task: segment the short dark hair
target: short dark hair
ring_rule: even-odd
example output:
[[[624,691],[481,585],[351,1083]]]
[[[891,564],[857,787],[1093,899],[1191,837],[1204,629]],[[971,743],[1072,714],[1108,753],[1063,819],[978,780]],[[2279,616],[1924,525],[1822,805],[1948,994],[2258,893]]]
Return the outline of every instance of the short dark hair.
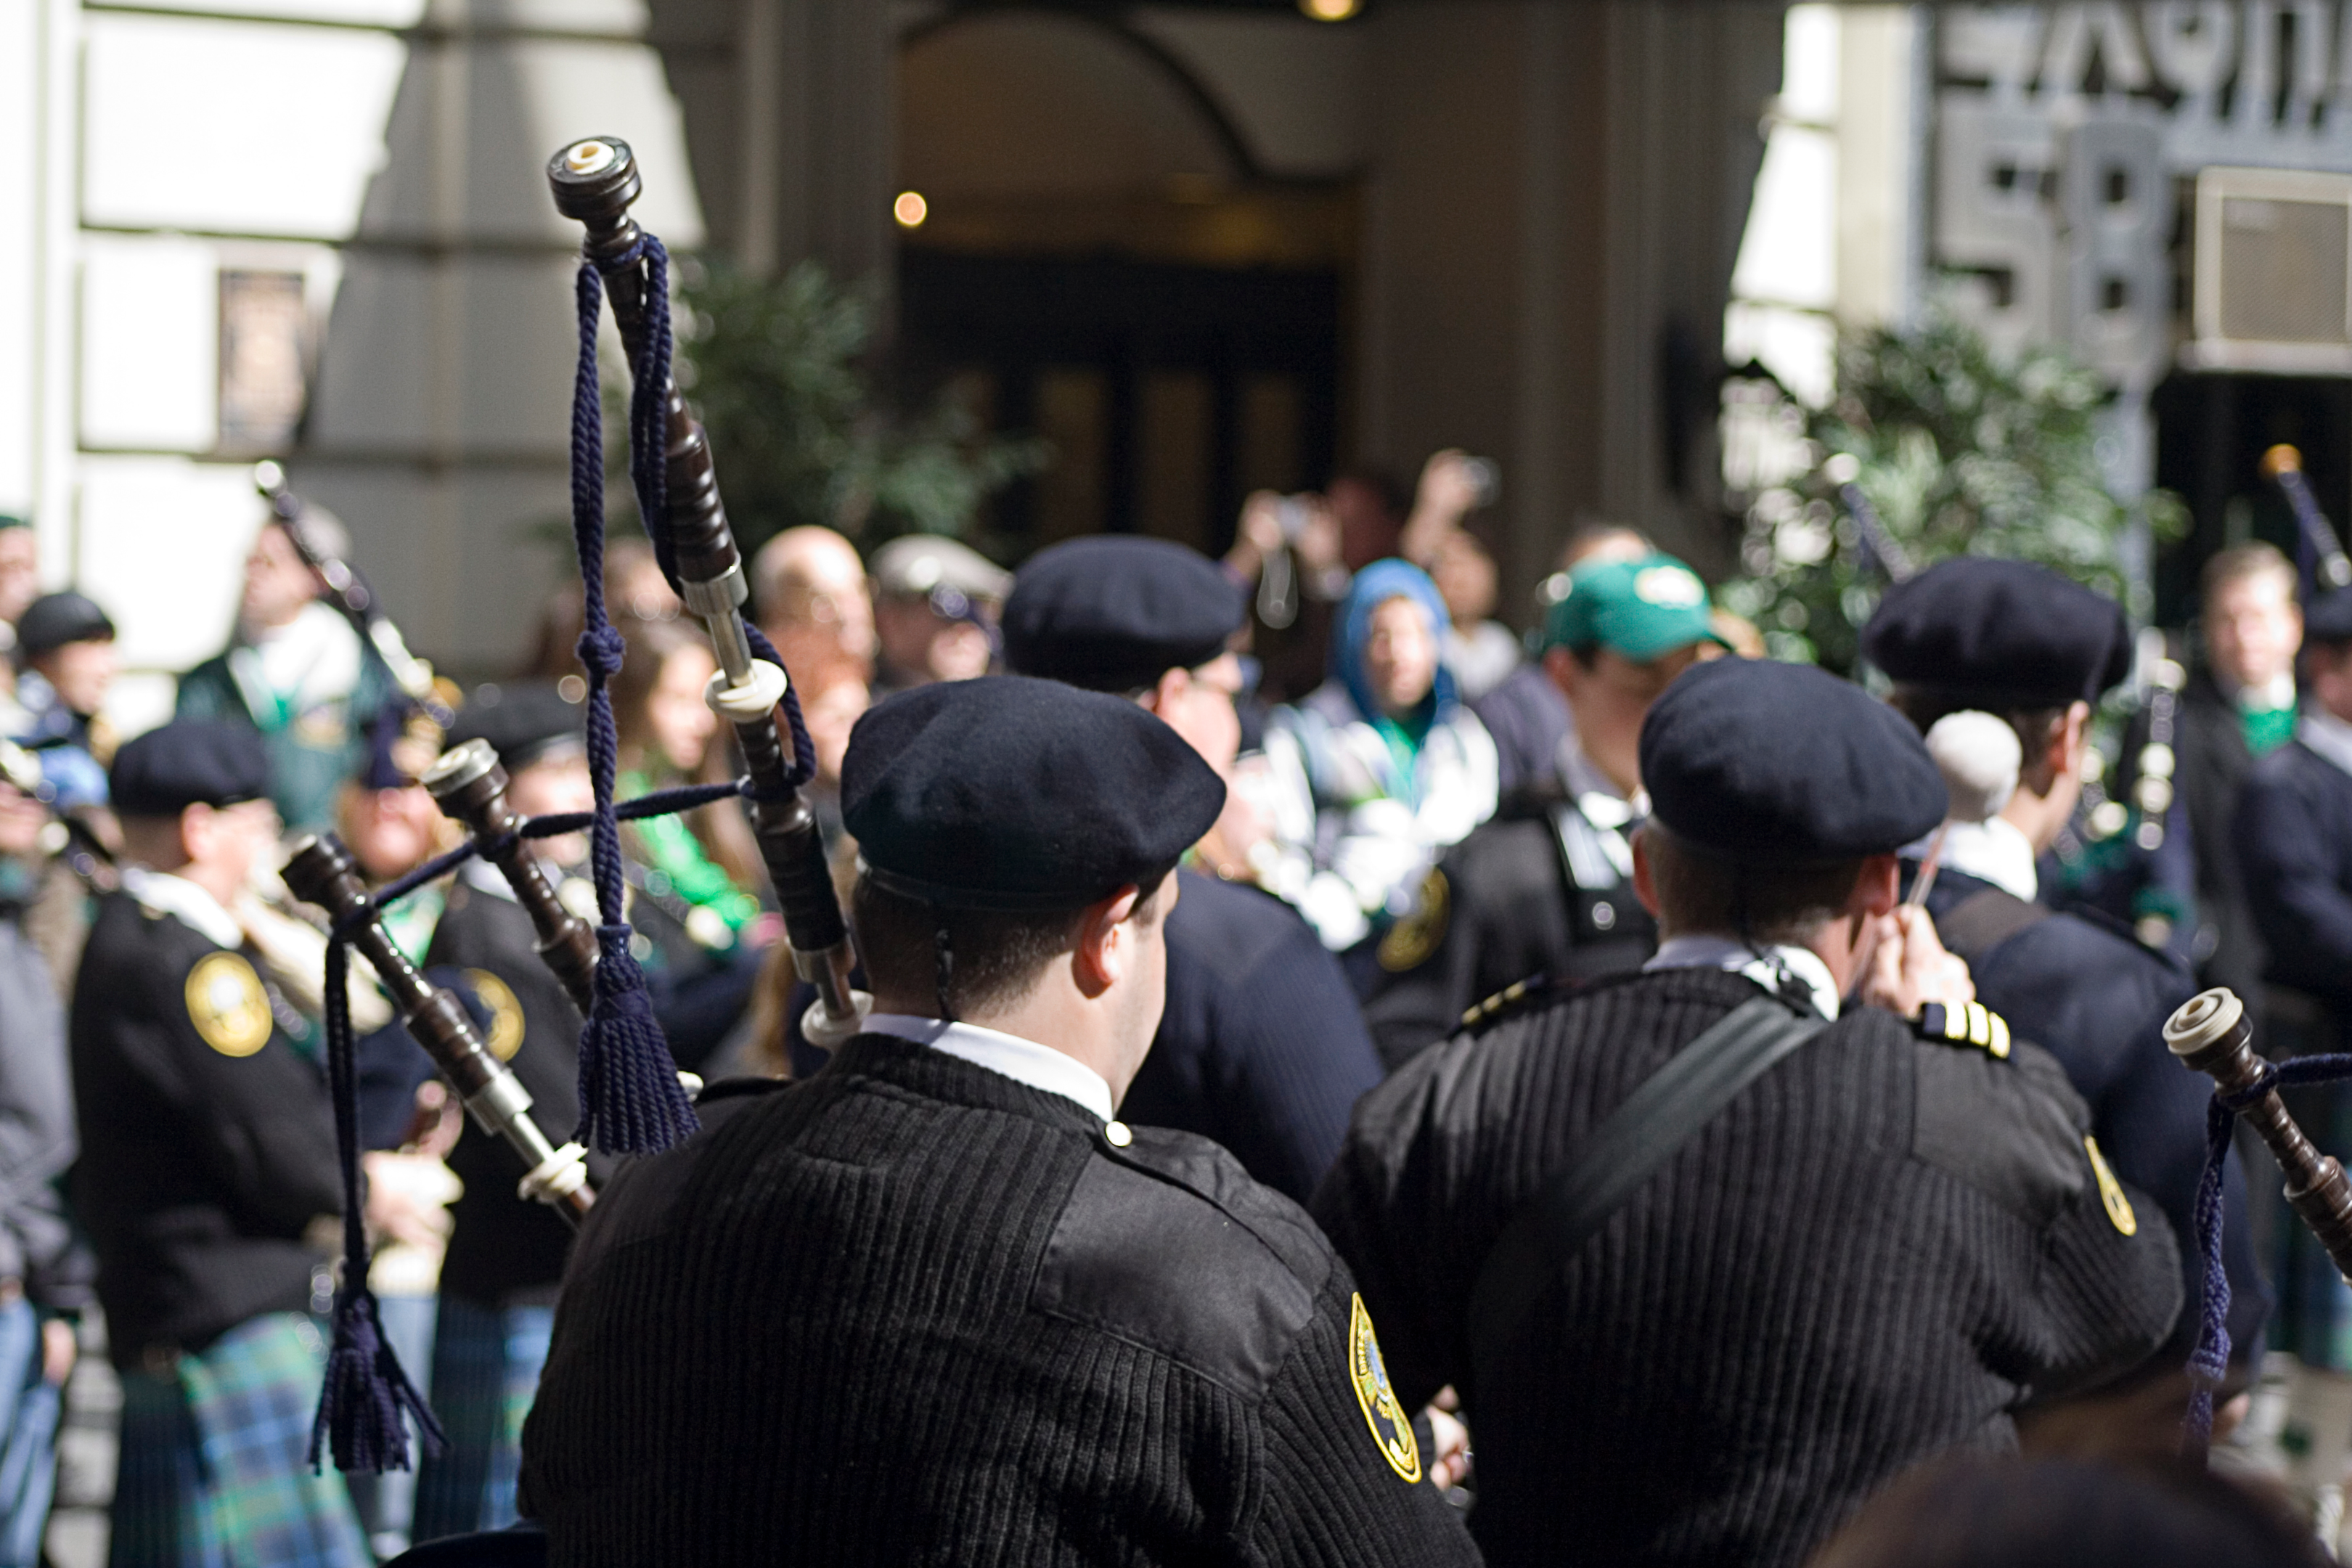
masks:
[[[2008,723],[2019,739],[2021,752],[2021,782],[2035,794],[2046,792],[2050,781],[2037,772],[2050,744],[2066,721],[2070,706],[2032,706],[2006,709],[1925,687],[1897,683],[1888,693],[1887,701],[1924,735],[1941,719],[1958,711],[1990,711]]]
[[[881,993],[931,996],[938,988],[938,936],[944,931],[951,960],[946,1005],[957,1016],[991,1012],[1018,1002],[1033,989],[1051,961],[1072,951],[1084,905],[1055,911],[1007,913],[935,906],[884,889],[861,871],[852,892],[852,919],[858,952],[872,987]],[[1146,880],[1136,911],[1147,923],[1158,918],[1156,894],[1167,879],[1166,872]]]
[[[1801,944],[1843,910],[1864,869],[1861,858],[1796,868],[1754,866],[1709,854],[1686,844],[1654,818],[1641,829],[1663,924],[1670,933],[1731,933],[1758,942]]]
[[[2273,574],[2285,580],[2291,594],[2298,581],[2297,568],[2281,550],[2267,542],[2259,541],[2220,551],[2206,562],[2200,575],[2200,613],[2222,589],[2237,582]]]

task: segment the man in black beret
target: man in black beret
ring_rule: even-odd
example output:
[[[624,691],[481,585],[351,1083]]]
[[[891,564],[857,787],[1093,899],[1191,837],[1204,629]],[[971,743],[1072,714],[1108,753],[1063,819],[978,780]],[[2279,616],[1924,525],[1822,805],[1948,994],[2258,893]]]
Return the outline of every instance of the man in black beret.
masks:
[[[814,1079],[724,1086],[701,1099],[702,1132],[677,1150],[630,1164],[602,1194],[568,1271],[551,1353],[525,1436],[524,1494],[559,1565],[1154,1562],[1357,1565],[1471,1563],[1475,1555],[1455,1515],[1432,1485],[1355,1285],[1306,1215],[1202,1138],[1113,1120],[1159,1026],[1174,864],[1219,815],[1225,789],[1191,745],[1129,700],[1007,676],[919,688],[883,702],[859,721],[844,763],[845,821],[863,850],[853,913],[877,1011]]]
[[[1925,920],[1897,910],[1895,849],[1936,826],[1947,792],[1916,733],[1861,690],[1808,667],[1725,659],[1685,672],[1650,710],[1639,747],[1653,814],[1634,840],[1636,890],[1659,921],[1663,944],[1644,972],[1529,995],[1413,1059],[1360,1105],[1348,1144],[1313,1205],[1384,1328],[1394,1389],[1408,1409],[1447,1384],[1459,1388],[1475,1440],[1480,1500],[1472,1524],[1490,1564],[1553,1563],[1568,1542],[1579,1564],[1735,1563],[1792,1568],[1878,1483],[1944,1447],[2012,1443],[2011,1411],[2031,1394],[2096,1381],[2138,1363],[2168,1331],[2180,1301],[2177,1252],[2166,1227],[2144,1225],[2084,1136],[2083,1107],[2054,1064],[1975,1004]]]
[[[2036,864],[2074,815],[2084,782],[2092,703],[2128,672],[2131,645],[2126,616],[2115,603],[2039,565],[1964,557],[1937,564],[1890,591],[1862,634],[1862,652],[1895,682],[1889,701],[1924,733],[1949,712],[1990,711],[2013,731],[2022,755],[2015,790],[1990,821],[1946,825],[1927,907],[1946,946],[1969,963],[1979,1000],[2054,1056],[2090,1109],[2092,1129],[2121,1180],[2148,1194],[2179,1241],[2188,1300],[2201,1299],[2194,1211],[2206,1149],[2207,1085],[2183,1072],[2160,1038],[2164,1020],[2198,988],[2187,968],[2093,911],[2057,912],[2042,902]],[[2184,1367],[2198,1329],[2193,1310],[2137,1377],[2106,1390],[2099,1402],[2031,1413],[2029,1435],[2046,1423],[2107,1431],[2138,1446],[2168,1446],[2189,1394]],[[2246,1236],[2244,1181],[2233,1157],[2225,1174],[2234,1343],[2241,1384],[2259,1344],[2269,1298]]]
[[[311,1315],[331,1298],[341,1198],[333,1121],[312,1026],[276,988],[229,910],[257,859],[273,851],[277,826],[262,742],[249,727],[182,721],[135,737],[118,752],[110,778],[126,858],[121,890],[102,898],[74,986],[69,1038],[82,1151],[72,1195],[99,1256],[98,1290],[123,1388],[121,1469],[112,1511],[115,1562],[160,1564],[219,1560],[361,1565],[372,1561],[341,1479],[313,1475],[307,1461],[310,1414],[319,1396],[324,1344]]]
[[[1303,1203],[1339,1147],[1354,1101],[1381,1079],[1380,1062],[1343,971],[1291,907],[1249,883],[1248,853],[1230,811],[1187,855],[1181,896],[1166,919],[1167,1003],[1157,1037],[1120,1109],[1128,1121],[1193,1131],[1223,1145],[1255,1178]],[[1106,536],[1075,540],[1041,551],[1018,571],[1003,619],[1010,670],[1127,697],[1168,723],[1227,782],[1233,777],[1241,729],[1234,702],[1243,685],[1240,660],[1226,646],[1246,616],[1242,593],[1213,562],[1171,541]]]
[[[2352,1037],[2352,589],[2338,589],[2314,601],[2305,612],[2301,662],[2307,698],[2291,740],[2252,763],[2237,802],[2233,847],[2245,897],[2266,950],[2265,979],[2308,1000],[2305,1007],[2273,1006],[2269,1034],[2282,1054],[2345,1050]],[[2346,1373],[2352,1373],[2344,1328],[2352,1319],[2352,1293],[2301,1225],[2288,1220],[2274,1342],[2295,1357],[2300,1368],[2291,1386],[2290,1421],[2312,1438],[2305,1479],[2315,1485],[2339,1484],[2346,1462]],[[2352,1117],[2352,1094],[2334,1085],[2304,1092],[2296,1114],[2322,1142],[2333,1147]]]

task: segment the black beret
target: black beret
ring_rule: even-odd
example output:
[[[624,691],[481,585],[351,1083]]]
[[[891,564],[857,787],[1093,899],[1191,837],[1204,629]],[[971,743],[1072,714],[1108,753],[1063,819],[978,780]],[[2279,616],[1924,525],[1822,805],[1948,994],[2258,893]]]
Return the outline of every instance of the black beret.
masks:
[[[2094,701],[2129,673],[2134,651],[2126,616],[2116,603],[2038,564],[2009,560],[1964,556],[1941,563],[1890,589],[1861,636],[1861,651],[1892,679],[1995,707],[2058,706],[2078,700]]]
[[[177,816],[188,805],[228,805],[262,797],[268,792],[268,760],[259,733],[249,725],[209,721],[175,721],[146,731],[121,745],[109,771],[111,806],[121,815],[134,816]]]
[[[1918,732],[1895,710],[1853,685],[1811,666],[1725,658],[1692,668],[1674,681],[1648,712],[1638,744],[1641,773],[1655,817],[1679,840],[1705,853],[1760,867],[1822,865],[1893,851],[1937,827],[1946,814],[1948,790]]]
[[[1245,616],[1241,589],[1204,555],[1174,542],[1138,537],[1095,536],[1071,540],[1037,552],[1017,571],[1001,618],[1007,665],[1016,674],[1045,678],[1100,691],[1129,692],[1154,684],[1169,668],[1192,668],[1217,658]]]
[[[74,642],[114,639],[117,627],[97,604],[79,593],[66,591],[47,595],[34,600],[19,618],[16,627],[17,647],[26,657],[40,655]]]
[[[1018,912],[1076,909],[1165,871],[1212,826],[1224,804],[1224,784],[1185,740],[1132,702],[1051,681],[1004,676],[927,685],[895,696],[869,710],[854,727],[843,765],[841,793],[845,827],[857,838],[868,875],[887,892],[944,907]]]
[[[2336,644],[2352,641],[2352,586],[2331,591],[2314,599],[2305,609],[2305,637],[2307,642]]]
[[[477,738],[488,742],[510,774],[560,748],[584,743],[585,705],[566,700],[554,682],[533,680],[479,686],[465,703],[446,736],[444,746],[452,748]]]

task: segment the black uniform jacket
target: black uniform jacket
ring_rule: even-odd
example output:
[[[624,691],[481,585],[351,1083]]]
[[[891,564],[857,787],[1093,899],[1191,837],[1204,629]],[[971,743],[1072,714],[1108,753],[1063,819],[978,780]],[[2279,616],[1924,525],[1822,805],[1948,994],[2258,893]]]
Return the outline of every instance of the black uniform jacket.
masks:
[[[2251,906],[2268,950],[2268,973],[2273,981],[2310,994],[2326,1004],[2340,1024],[2352,1018],[2352,777],[2297,739],[2257,763],[2244,784],[2233,837]]]
[[[2182,1254],[2186,1310],[2164,1352],[2150,1359],[2148,1372],[2178,1372],[2195,1343],[2202,1290],[2194,1209],[2205,1157],[2211,1079],[2183,1067],[2162,1042],[2162,1024],[2198,988],[2187,969],[2095,917],[2056,912],[2026,902],[1979,879],[1948,868],[1941,872],[1927,901],[1947,945],[1969,962],[1979,1000],[2055,1058],[2089,1110],[2091,1129],[2119,1180],[2147,1194],[2170,1224]],[[2233,1151],[2224,1168],[2224,1260],[2231,1289],[2231,1331],[2234,1355],[2242,1361],[2258,1350],[2271,1300],[2251,1246],[2243,1172]]]
[[[1553,795],[1518,795],[1446,854],[1423,885],[1415,910],[1391,927],[1378,953],[1382,973],[1365,1012],[1384,1062],[1393,1066],[1463,1026],[1467,1009],[1518,982],[1578,981],[1639,968],[1657,948],[1656,925],[1633,895],[1626,836],[1621,827],[1596,826],[1575,803]]]
[[[1180,896],[1167,921],[1167,1005],[1150,1054],[1118,1109],[1126,1121],[1195,1132],[1225,1147],[1255,1179],[1303,1204],[1338,1152],[1355,1100],[1381,1079],[1381,1067],[1344,973],[1304,921],[1287,904],[1249,887],[1183,871]]]
[[[2082,1104],[2046,1054],[2018,1042],[2004,1059],[1871,1008],[1854,1008],[1758,1079],[1655,1172],[1561,1269],[1488,1366],[1474,1366],[1465,1323],[1473,1286],[1501,1229],[1633,1089],[1730,1009],[1766,993],[1738,973],[1682,968],[1604,980],[1563,999],[1548,999],[1426,1051],[1360,1104],[1348,1144],[1313,1205],[1380,1321],[1398,1395],[1412,1408],[1448,1383],[1461,1390],[1475,1438],[1480,1499],[1472,1524],[1490,1564],[1575,1563],[1794,1566],[1869,1493],[1917,1458],[1954,1447],[2004,1450],[2016,1441],[2011,1412],[2032,1394],[2094,1384],[2135,1365],[2166,1338],[2180,1304],[2178,1251],[2168,1228],[2094,1163]]]
[[[451,883],[446,908],[427,952],[427,964],[457,968],[492,1018],[489,1041],[533,1099],[530,1114],[552,1143],[561,1145],[578,1124],[577,1063],[583,1020],[560,982],[536,953],[536,933],[528,914],[515,901],[462,874]],[[453,1225],[440,1278],[441,1290],[483,1306],[548,1302],[554,1294],[572,1237],[571,1226],[547,1205],[518,1195],[518,1184],[525,1173],[521,1159],[504,1141],[486,1134],[469,1119],[446,1161],[465,1189],[451,1209]],[[591,1181],[601,1182],[614,1163],[605,1155],[590,1156]]]
[[[704,1098],[705,1131],[677,1150],[628,1164],[583,1226],[523,1444],[523,1511],[546,1522],[552,1564],[1065,1564],[1125,1563],[1375,1565],[1474,1563],[1469,1537],[1423,1472],[1349,1274],[1302,1210],[1251,1180],[1223,1151],[1187,1133],[1104,1125],[1078,1104],[908,1041],[866,1034],[805,1083],[720,1085]]]
[[[321,1070],[289,1042],[274,1012],[286,1005],[268,991],[251,955],[221,947],[173,915],[148,912],[127,892],[103,898],[77,974],[69,1031],[81,1149],[72,1185],[75,1207],[99,1254],[98,1288],[117,1365],[140,1366],[149,1349],[202,1351],[221,1334],[261,1312],[305,1310],[312,1296],[312,1270],[325,1259],[301,1240],[312,1221],[341,1212],[332,1107]]]

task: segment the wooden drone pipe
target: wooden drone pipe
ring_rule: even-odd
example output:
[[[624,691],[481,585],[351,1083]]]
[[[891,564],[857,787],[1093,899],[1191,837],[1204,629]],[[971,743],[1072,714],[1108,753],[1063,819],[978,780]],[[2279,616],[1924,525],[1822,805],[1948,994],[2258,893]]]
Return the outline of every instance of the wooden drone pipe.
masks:
[[[2352,1184],[2337,1160],[2318,1151],[2289,1113],[2275,1088],[2240,1106],[2238,1113],[2263,1138],[2285,1176],[2285,1196],[2343,1275],[2352,1280]],[[2163,1027],[2166,1046],[2189,1067],[2212,1077],[2224,1097],[2244,1094],[2259,1085],[2263,1064],[2252,1047],[2250,1026],[2241,1000],[2228,988],[2214,988],[2197,994],[2175,1012]]]
[[[513,1072],[491,1053],[462,1004],[451,992],[431,985],[393,942],[375,914],[352,930],[350,941],[374,970],[408,1031],[455,1089],[483,1131],[504,1139],[520,1156],[532,1175],[559,1168],[558,1152],[528,1113],[533,1100]],[[325,910],[339,925],[366,908],[367,893],[349,849],[332,835],[308,837],[298,844],[281,876],[297,897]],[[540,1187],[541,1198],[574,1222],[593,1204],[593,1194],[583,1182]]]
[[[594,998],[594,974],[599,958],[596,936],[587,921],[565,906],[541,860],[519,836],[524,821],[508,801],[509,778],[489,743],[477,738],[444,752],[420,780],[445,815],[466,828],[486,859],[499,872],[531,921],[538,937],[536,950],[584,1017],[592,1009]]]

